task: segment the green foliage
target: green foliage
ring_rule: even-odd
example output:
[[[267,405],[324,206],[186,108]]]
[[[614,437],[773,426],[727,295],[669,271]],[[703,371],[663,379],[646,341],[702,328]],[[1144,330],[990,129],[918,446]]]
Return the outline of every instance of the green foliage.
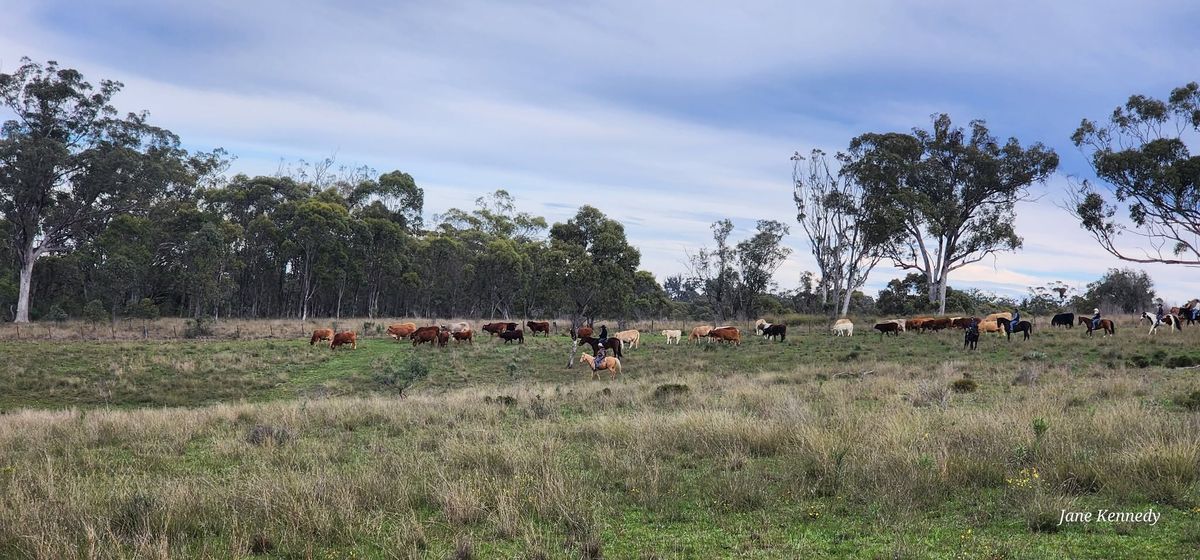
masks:
[[[925,273],[928,300],[944,309],[946,302],[940,290],[945,290],[947,273],[997,252],[1020,249],[1022,240],[1014,228],[1013,213],[1017,202],[1024,197],[1028,186],[1044,181],[1059,165],[1055,152],[1039,143],[1023,148],[1014,137],[1003,143],[994,138],[982,120],[971,121],[968,130],[953,126],[948,115],[934,115],[931,130],[914,129],[912,133],[867,133],[852,140],[842,168],[863,187],[867,244],[879,247],[878,252],[900,266]]]
[[[1196,180],[1200,155],[1194,155],[1196,133],[1200,131],[1200,84],[1192,82],[1173,90],[1166,101],[1141,95],[1132,95],[1124,105],[1116,108],[1105,123],[1084,119],[1070,139],[1085,152],[1097,176],[1104,182],[1105,193],[1087,180],[1075,190],[1072,209],[1082,225],[1109,254],[1128,261],[1194,265],[1200,264],[1200,181]],[[1143,250],[1122,245],[1119,240],[1125,232],[1143,240]],[[1116,217],[1122,209],[1128,215],[1127,223]]]
[[[82,313],[83,318],[90,323],[97,323],[104,320],[109,316],[108,312],[105,308],[104,303],[99,300],[90,300],[84,307]]]
[[[973,379],[966,378],[962,379],[958,379],[951,383],[951,389],[957,393],[968,393],[975,392],[978,387],[977,382]]]
[[[1145,271],[1126,268],[1122,269],[1111,268],[1107,271],[1103,277],[1096,281],[1088,284],[1085,294],[1076,301],[1077,309],[1084,310],[1091,308],[1098,308],[1107,313],[1117,312],[1137,313],[1150,308],[1155,297],[1152,280]]]
[[[69,317],[65,310],[57,303],[52,305],[42,317],[44,320],[48,320],[60,323],[65,322]]]
[[[143,298],[136,303],[130,304],[126,309],[126,315],[133,317],[148,320],[156,319],[160,316],[160,312],[159,308],[151,298]]]
[[[400,357],[393,357],[389,359],[381,359],[374,364],[373,380],[381,385],[394,390],[403,397],[405,391],[421,380],[429,376],[431,370],[429,366],[421,357],[411,355]]]
[[[185,327],[183,333],[184,338],[196,338],[210,336],[213,334],[213,319],[211,316],[203,315],[192,319],[188,319],[185,323]]]

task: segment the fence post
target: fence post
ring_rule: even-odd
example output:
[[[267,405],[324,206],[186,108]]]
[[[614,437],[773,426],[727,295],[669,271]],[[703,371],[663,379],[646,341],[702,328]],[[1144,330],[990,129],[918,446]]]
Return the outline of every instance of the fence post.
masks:
[[[20,340],[20,329],[19,325],[15,325],[16,331],[16,336],[17,340]]]

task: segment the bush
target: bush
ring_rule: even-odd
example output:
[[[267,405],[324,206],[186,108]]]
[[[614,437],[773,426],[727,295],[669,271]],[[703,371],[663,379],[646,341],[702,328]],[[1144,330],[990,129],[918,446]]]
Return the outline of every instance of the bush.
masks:
[[[190,339],[206,336],[211,336],[213,333],[213,319],[209,316],[202,316],[195,319],[190,319],[186,321],[183,336]]]
[[[386,387],[394,389],[403,397],[405,390],[430,374],[430,368],[422,359],[412,355],[402,357],[377,361],[375,365],[376,373],[372,376],[376,382]]]
[[[269,443],[278,446],[288,443],[293,437],[292,433],[285,428],[278,428],[268,425],[255,425],[247,432],[246,441],[252,445],[263,446]]]
[[[137,318],[148,320],[157,319],[160,315],[159,307],[155,304],[153,299],[149,298],[143,298],[136,303],[129,304],[125,311],[126,315]]]
[[[977,390],[977,383],[972,379],[964,379],[955,380],[951,385],[952,390],[957,393],[969,393]]]
[[[1200,361],[1188,355],[1180,355],[1172,357],[1166,361],[1165,366],[1173,368],[1182,368],[1191,367],[1200,364]]]
[[[680,397],[685,396],[690,392],[690,388],[687,384],[670,383],[658,385],[653,393],[653,397],[657,400],[666,400],[673,397]]]
[[[109,316],[103,302],[97,299],[93,299],[84,306],[82,313],[84,319],[90,323],[99,323]]]
[[[928,381],[922,381],[917,384],[916,390],[910,397],[912,404],[917,407],[924,407],[933,405],[943,408],[947,407],[949,403],[951,395],[951,391],[948,387],[936,382]]]
[[[1192,411],[1200,411],[1200,390],[1193,391],[1189,394],[1181,395],[1175,399],[1176,403],[1185,408]]]
[[[53,304],[42,318],[46,320],[54,321],[59,323],[64,322],[70,317],[63,308],[57,304]]]

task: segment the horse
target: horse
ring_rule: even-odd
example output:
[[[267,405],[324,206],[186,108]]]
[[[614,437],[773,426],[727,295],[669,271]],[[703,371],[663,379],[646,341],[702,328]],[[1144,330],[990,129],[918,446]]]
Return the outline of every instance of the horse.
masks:
[[[1157,317],[1146,312],[1143,312],[1139,321],[1143,319],[1149,321],[1151,326],[1148,334],[1154,334],[1159,326],[1163,324],[1166,324],[1170,330],[1181,330],[1180,320],[1178,316],[1171,314],[1165,314],[1160,322]]]
[[[1195,324],[1196,322],[1200,322],[1200,299],[1192,299],[1179,309],[1179,312],[1173,312],[1174,315],[1181,317],[1186,320],[1188,326]]]
[[[975,323],[966,327],[964,335],[964,350],[970,349],[971,350],[976,350],[979,339],[980,338],[977,323]]]
[[[1098,329],[1104,331],[1105,336],[1115,335],[1115,323],[1108,319],[1099,319]],[[1078,317],[1078,324],[1087,326],[1087,335],[1091,336],[1094,330],[1091,318],[1085,317]]]
[[[1012,332],[1023,332],[1024,336],[1023,340],[1029,340],[1033,328],[1031,322],[1022,320],[1018,322],[1015,328],[1012,328],[1011,321],[1003,318],[997,318],[996,320],[998,325],[1003,329],[1008,339],[1010,341]]]
[[[599,380],[599,371],[604,370],[608,370],[610,374],[610,380],[615,380],[617,376],[621,371],[622,367],[620,360],[617,357],[607,356],[602,360],[600,367],[596,367],[594,356],[588,354],[584,351],[579,358],[579,363],[589,365],[592,371],[592,380]]]
[[[614,355],[619,358],[623,358],[622,347],[622,342],[618,339],[614,337],[610,337],[604,341],[603,348],[611,350]],[[593,353],[598,353],[601,346],[600,339],[588,336],[582,336],[577,339],[581,342],[588,344],[592,347]]]

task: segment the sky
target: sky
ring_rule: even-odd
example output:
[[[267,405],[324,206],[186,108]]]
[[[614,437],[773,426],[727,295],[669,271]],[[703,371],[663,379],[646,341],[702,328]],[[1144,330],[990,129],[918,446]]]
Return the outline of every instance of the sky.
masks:
[[[711,244],[711,222],[732,218],[735,242],[751,235],[756,219],[775,219],[791,226],[785,243],[794,251],[775,277],[781,288],[795,288],[802,271],[816,269],[792,203],[791,154],[818,148],[834,153],[859,134],[929,128],[931,114],[946,112],[959,124],[985,119],[994,136],[1050,145],[1061,157],[1060,170],[1018,207],[1014,219],[1025,246],[951,273],[950,285],[1020,297],[1029,287],[1060,279],[1081,289],[1111,267],[1148,270],[1168,304],[1200,296],[1195,268],[1124,263],[1104,252],[1060,207],[1073,180],[1092,176],[1086,160],[1068,139],[1082,118],[1102,119],[1133,93],[1163,98],[1175,87],[1200,79],[1200,4],[1187,1],[936,2],[932,1],[775,2],[489,1],[396,2],[383,0],[214,2],[0,0],[0,72],[12,71],[24,56],[80,69],[88,80],[117,79],[126,85],[114,102],[121,111],[149,110],[152,122],[176,132],[192,150],[223,148],[237,157],[230,172],[274,175],[282,163],[335,157],[339,164],[409,172],[425,192],[426,218],[452,207],[471,208],[476,198],[501,188],[515,196],[519,209],[562,222],[587,203],[623,223],[646,268],[661,279],[684,270],[685,252]],[[873,272],[865,290],[871,294],[902,272],[883,264]]]

